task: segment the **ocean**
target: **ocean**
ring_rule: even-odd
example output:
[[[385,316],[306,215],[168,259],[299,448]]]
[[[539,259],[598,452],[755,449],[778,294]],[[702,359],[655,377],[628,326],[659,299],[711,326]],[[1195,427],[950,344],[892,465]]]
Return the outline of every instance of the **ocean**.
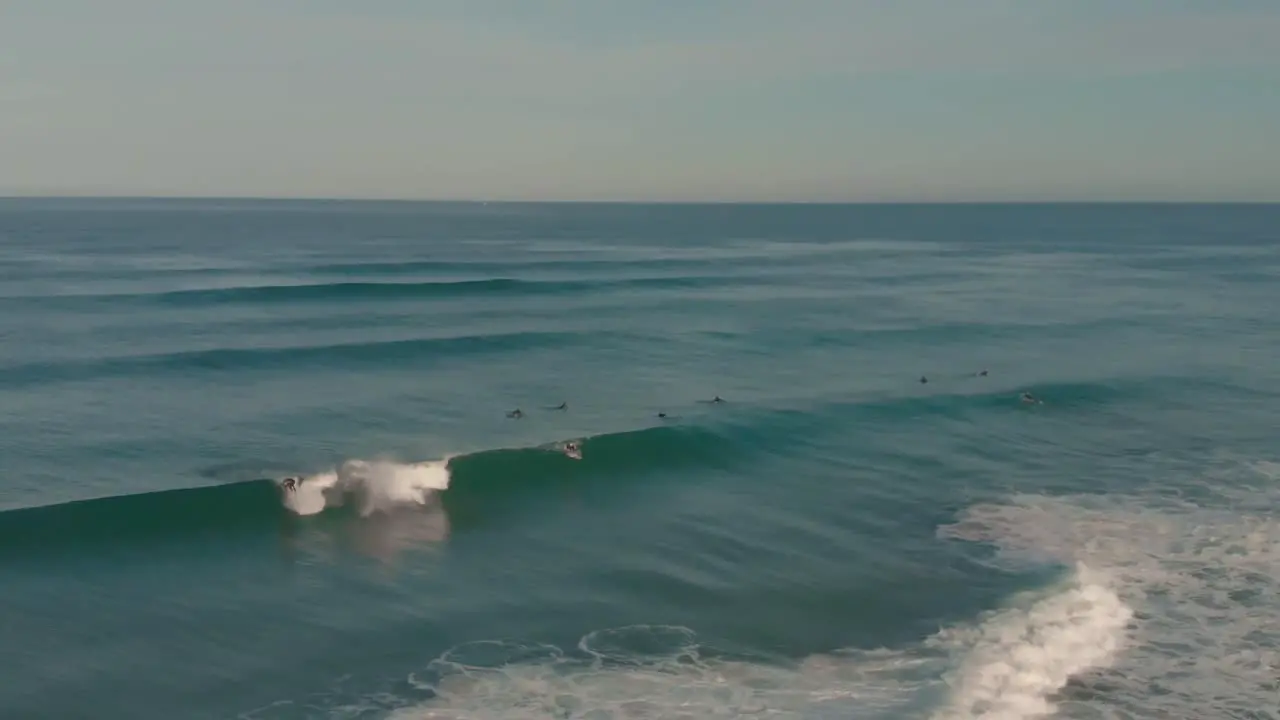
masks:
[[[1280,205],[691,205],[75,199],[2,199],[0,212],[0,718],[452,719],[889,718],[1280,718]]]

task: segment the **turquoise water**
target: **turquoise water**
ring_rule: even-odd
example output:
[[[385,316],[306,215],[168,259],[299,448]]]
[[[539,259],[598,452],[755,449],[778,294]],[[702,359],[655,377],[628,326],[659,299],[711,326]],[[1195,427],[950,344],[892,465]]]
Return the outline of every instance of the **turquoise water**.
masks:
[[[0,710],[3,718],[1036,718],[1280,718],[1280,522],[1273,511],[1280,496],[1280,206],[687,206],[198,201],[3,200],[0,207]],[[559,452],[565,440],[581,442],[581,461]],[[277,485],[293,474],[305,479],[295,495]]]

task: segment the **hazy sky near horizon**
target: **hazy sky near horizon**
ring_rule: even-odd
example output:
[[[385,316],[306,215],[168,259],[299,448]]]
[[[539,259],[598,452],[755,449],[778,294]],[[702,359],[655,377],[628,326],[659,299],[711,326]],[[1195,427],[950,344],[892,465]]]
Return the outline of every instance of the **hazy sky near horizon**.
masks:
[[[1280,2],[1269,0],[351,0],[220,0],[196,4],[170,0],[0,0],[0,194],[178,195],[515,199],[809,200],[1126,199],[1280,200]]]

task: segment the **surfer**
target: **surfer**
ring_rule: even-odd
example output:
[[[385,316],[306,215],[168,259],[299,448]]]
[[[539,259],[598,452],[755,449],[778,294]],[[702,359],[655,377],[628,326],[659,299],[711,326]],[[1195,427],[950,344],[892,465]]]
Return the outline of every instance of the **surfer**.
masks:
[[[981,377],[987,377],[988,375],[988,370],[984,369],[980,371],[980,372],[976,374]]]
[[[523,412],[518,408],[517,408],[509,412],[505,415],[509,418],[515,419],[519,419],[524,416]]]
[[[556,410],[567,410],[567,401],[563,401],[560,405],[553,408],[551,409]]]
[[[282,481],[282,485],[287,492],[296,492],[298,486],[299,478],[291,477],[287,477]]]
[[[927,377],[923,376],[922,375],[919,381],[922,384],[927,384],[928,382]]]
[[[699,402],[703,403],[712,404],[719,404],[725,402],[718,394],[713,399],[709,400],[700,400]]]
[[[1030,393],[1024,391],[1021,395],[1021,402],[1029,404],[1042,404],[1042,401],[1034,396]]]
[[[582,456],[579,444],[574,441],[567,441],[563,447],[564,453],[571,458],[581,460]]]

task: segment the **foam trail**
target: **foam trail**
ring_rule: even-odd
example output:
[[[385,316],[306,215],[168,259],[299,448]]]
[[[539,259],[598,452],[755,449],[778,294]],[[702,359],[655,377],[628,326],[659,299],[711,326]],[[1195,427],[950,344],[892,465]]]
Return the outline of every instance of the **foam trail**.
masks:
[[[1134,613],[1105,583],[1099,574],[1080,564],[1067,588],[1046,598],[1027,609],[1006,609],[975,629],[943,631],[933,641],[971,646],[959,670],[948,680],[953,689],[947,705],[932,716],[936,720],[958,720],[969,718],[992,720],[1021,720],[1049,715],[1056,710],[1048,699],[1078,673],[1108,665],[1122,646],[1126,626]]]
[[[410,683],[432,692],[434,700],[400,709],[389,717],[400,720],[493,720],[553,717],[580,720],[743,718],[782,720],[886,720],[904,718],[1022,720],[1043,716],[1055,710],[1047,700],[1079,672],[1106,665],[1118,652],[1131,612],[1096,572],[1080,566],[1068,584],[1038,601],[996,612],[978,624],[944,630],[925,641],[897,649],[847,650],[810,656],[797,662],[767,662],[722,658],[696,640],[692,631],[680,627],[636,626],[594,632],[583,638],[574,654],[552,646],[495,641],[472,643],[452,649],[432,663],[423,677],[410,677]]]
[[[403,707],[390,715],[391,720],[526,720],[530,718],[562,718],[576,720],[701,720],[705,718],[745,718],[779,720],[846,720],[850,718],[894,719],[912,704],[920,679],[935,672],[927,667],[933,658],[908,657],[893,651],[854,652],[810,657],[802,662],[778,664],[714,658],[686,627],[634,626],[596,631],[581,639],[576,654],[552,646],[496,641],[471,643],[452,649],[433,662],[423,677],[410,677],[411,684],[430,691],[436,698],[424,704]]]
[[[1027,720],[1054,712],[1049,699],[1079,673],[1108,665],[1120,650],[1131,611],[1107,585],[1107,577],[1080,565],[1067,584],[1032,603],[1016,597],[1012,606],[970,625],[946,629],[924,641],[901,648],[853,649],[810,656],[798,662],[766,662],[723,658],[697,641],[692,631],[680,627],[636,626],[599,631],[582,638],[576,654],[550,646],[493,641],[473,643],[450,650],[431,664],[423,677],[411,677],[409,682],[432,692],[434,700],[400,709],[390,716],[396,720],[465,720],[548,717],[582,720],[741,718],[804,720],[931,718],[935,720]]]
[[[354,499],[358,504],[360,515],[365,516],[407,505],[426,505],[435,494],[448,488],[450,479],[448,459],[408,464],[387,461],[348,460],[335,470],[304,477],[296,492],[285,494],[284,505],[299,515],[317,514],[327,507],[343,505],[349,499]]]

